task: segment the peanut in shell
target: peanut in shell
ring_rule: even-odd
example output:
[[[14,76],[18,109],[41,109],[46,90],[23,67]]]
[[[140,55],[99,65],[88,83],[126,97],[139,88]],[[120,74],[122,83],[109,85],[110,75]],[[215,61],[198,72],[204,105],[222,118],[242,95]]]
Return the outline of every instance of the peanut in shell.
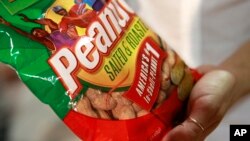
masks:
[[[161,80],[162,78],[161,83],[161,84],[160,88],[165,91],[167,91],[171,85],[171,81],[168,77],[167,79],[163,74]]]
[[[177,56],[176,62],[171,71],[170,75],[172,83],[176,85],[179,85],[182,80],[184,76],[185,63],[178,57]]]
[[[125,105],[132,105],[132,101],[131,101],[128,99],[122,96],[124,93],[125,92],[112,92],[111,95],[112,96],[114,100],[116,100],[117,103]]]
[[[146,110],[142,110],[137,113],[137,117],[140,117],[148,114],[151,113]]]
[[[110,115],[108,114],[109,113],[103,110],[97,110],[97,115],[98,113],[99,118],[104,119],[111,119]]]
[[[89,99],[92,105],[95,109],[102,110],[112,110],[117,104],[117,103],[111,95],[107,93],[102,93],[101,91],[95,90],[91,88],[89,88],[86,93],[86,95]]]
[[[118,104],[112,111],[113,116],[115,119],[122,120],[131,119],[136,118],[136,114],[132,106],[133,105],[120,105]]]
[[[160,39],[161,45],[164,50],[167,50],[169,48],[167,44],[164,40]]]
[[[176,56],[177,58],[176,54],[172,49],[168,48],[167,49],[166,51],[167,55],[167,60],[169,64],[170,68],[173,67],[176,61]]]
[[[184,77],[182,81],[178,87],[178,97],[181,101],[185,101],[189,96],[193,87],[194,83],[194,79],[192,74],[190,70],[188,68],[187,70],[186,68]]]
[[[142,110],[142,109],[138,104],[134,103],[132,103],[132,106],[135,112],[138,112]]]
[[[91,106],[91,104],[88,98],[86,97],[84,97],[80,99],[76,105],[74,109],[76,111],[80,113],[91,117],[95,118],[99,117],[97,115],[97,113],[95,113]]]
[[[162,103],[166,100],[167,96],[166,92],[161,90],[160,89],[159,93],[156,103],[158,104]]]

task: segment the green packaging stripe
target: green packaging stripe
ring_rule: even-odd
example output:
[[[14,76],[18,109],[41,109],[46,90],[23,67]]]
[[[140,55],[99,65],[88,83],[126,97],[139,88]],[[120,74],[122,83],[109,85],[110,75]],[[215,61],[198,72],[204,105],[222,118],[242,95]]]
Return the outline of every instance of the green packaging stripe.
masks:
[[[13,15],[6,9],[6,5],[2,2],[5,1],[9,1],[7,0],[0,0],[0,16],[4,17],[8,22],[12,23],[12,25],[17,27],[27,32],[30,32],[31,29],[35,27],[41,27],[41,25],[36,24],[32,23],[28,23],[23,21],[18,14],[24,14],[28,16],[33,19],[41,18],[42,17],[44,12],[55,0],[42,0],[38,2],[37,2],[30,6],[22,10],[20,10],[14,15]],[[20,7],[22,7],[23,3],[29,2],[31,0],[17,0],[14,2],[18,2]],[[37,1],[39,0],[35,0]]]
[[[7,11],[12,15],[13,15],[22,10],[24,10],[24,9],[29,7],[39,1],[40,0],[12,0],[14,1],[6,0],[0,0],[0,1]]]
[[[27,1],[15,0],[11,2],[8,0],[0,0],[0,1],[4,6],[9,13],[13,15],[22,10],[26,8],[39,1],[40,0],[31,0]]]
[[[51,54],[45,46],[33,40],[18,33],[6,25],[0,24],[0,61],[7,64],[11,65],[17,72],[21,80],[22,80],[41,102],[48,104],[61,119],[65,117],[71,107],[69,107],[70,100],[64,88],[54,72],[48,64],[47,61]],[[23,21],[18,14],[24,14],[30,17],[35,19],[41,17],[45,11],[55,0],[48,0],[44,1],[34,0],[25,1],[21,0],[17,0],[11,3],[8,2],[8,0],[0,0],[0,16],[4,17],[5,20],[9,22],[14,26],[28,33],[35,27],[41,27],[41,25],[36,24],[32,23],[28,23]]]
[[[44,103],[49,104],[62,120],[66,115],[70,109],[69,104],[70,99],[67,95],[64,88],[57,77],[48,64],[47,61],[50,55],[46,47],[39,43],[19,34],[8,27],[4,25],[0,24],[0,61],[10,65],[15,69],[16,69],[19,75],[22,80],[37,97]]]
[[[1,52],[3,52],[0,58],[6,63],[10,64],[15,68],[18,70],[19,70],[28,65],[34,60],[35,60],[42,55],[48,54],[47,55],[48,58],[49,56],[48,51],[46,50],[44,46],[35,42],[30,39],[19,34],[18,34],[14,31],[8,27],[1,25],[0,24],[1,31],[6,31],[0,33],[1,34],[0,38],[1,42]],[[23,56],[26,55],[25,57]]]

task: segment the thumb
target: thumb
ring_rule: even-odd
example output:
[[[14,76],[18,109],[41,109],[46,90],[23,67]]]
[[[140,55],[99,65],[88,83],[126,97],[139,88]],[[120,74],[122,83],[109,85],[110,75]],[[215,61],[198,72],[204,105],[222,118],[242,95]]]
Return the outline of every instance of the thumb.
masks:
[[[188,113],[189,117],[182,124],[177,126],[173,129],[164,137],[163,141],[193,141],[202,140],[217,126],[219,122],[222,118],[227,108],[226,104],[230,99],[229,91],[230,91],[234,84],[234,80],[231,74],[225,71],[217,70],[208,73],[202,77],[194,87],[191,95],[189,101]],[[203,128],[207,128],[204,133]]]

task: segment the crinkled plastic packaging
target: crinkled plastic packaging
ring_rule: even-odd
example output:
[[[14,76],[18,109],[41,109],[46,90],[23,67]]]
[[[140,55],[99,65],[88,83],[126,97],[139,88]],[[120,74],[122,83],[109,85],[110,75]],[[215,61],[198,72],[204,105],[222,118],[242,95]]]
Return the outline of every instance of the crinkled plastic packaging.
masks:
[[[124,0],[42,0],[31,0],[27,1],[17,0],[0,0],[0,61],[11,66],[16,70],[20,78],[40,101],[50,106],[60,119],[81,139],[87,141],[133,141],[144,140],[159,141],[170,130],[174,127],[178,115],[184,115],[183,108],[194,84],[201,77],[196,71],[187,67],[177,54],[152,31],[143,22],[129,7]]]

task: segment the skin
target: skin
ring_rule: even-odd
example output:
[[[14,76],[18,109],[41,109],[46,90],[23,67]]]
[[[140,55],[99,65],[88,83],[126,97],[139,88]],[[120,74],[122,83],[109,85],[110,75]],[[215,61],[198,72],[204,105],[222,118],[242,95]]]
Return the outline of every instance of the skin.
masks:
[[[204,133],[196,124],[192,122],[187,118],[184,121],[184,122],[177,126],[167,134],[163,139],[163,141],[204,141],[207,136],[216,128],[223,118],[229,109],[240,99],[246,95],[250,92],[250,85],[249,81],[250,77],[250,62],[249,64],[250,56],[249,54],[250,50],[250,41],[240,47],[234,54],[227,59],[221,64],[217,66],[213,66],[209,65],[199,67],[198,70],[205,74],[196,84],[193,89],[189,100],[187,113],[187,117],[191,116],[192,117],[202,124],[205,129]]]

